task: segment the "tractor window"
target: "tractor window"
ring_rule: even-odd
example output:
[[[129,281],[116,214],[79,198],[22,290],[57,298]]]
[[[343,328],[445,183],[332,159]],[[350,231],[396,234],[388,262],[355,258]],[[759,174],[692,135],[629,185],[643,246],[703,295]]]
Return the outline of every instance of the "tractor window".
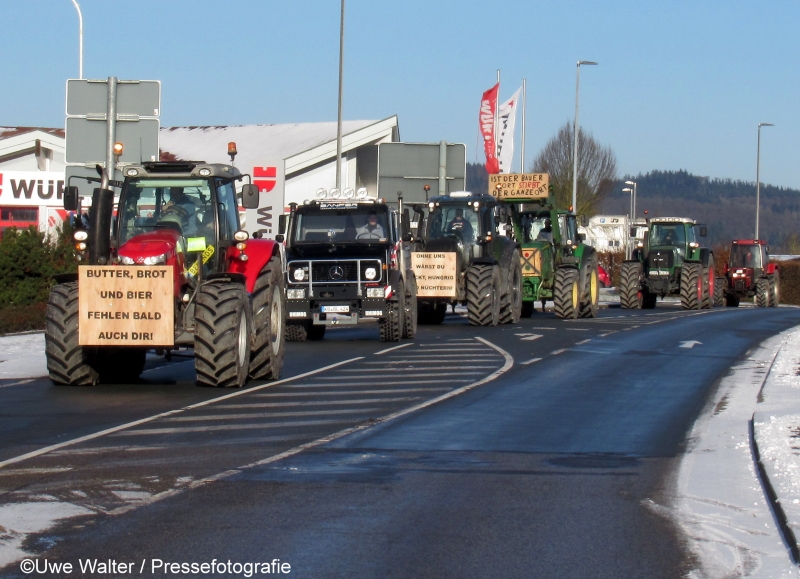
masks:
[[[553,241],[552,232],[552,225],[550,222],[550,211],[537,211],[535,212],[529,212],[520,214],[520,224],[522,229],[523,243],[527,243],[538,240]]]
[[[178,231],[184,236],[196,236],[198,229],[198,217],[209,204],[211,198],[209,182],[201,179],[169,180],[142,179],[129,181],[123,193],[119,209],[120,223],[119,232],[121,245],[134,236],[161,228],[169,228]]]
[[[650,235],[650,246],[685,246],[686,242],[684,223],[653,223]]]
[[[233,235],[240,227],[237,203],[233,183],[217,179],[216,182],[217,186],[218,204],[220,227],[220,240],[233,240]],[[213,209],[209,211],[210,220],[203,215],[203,224],[210,223],[213,228]]]
[[[478,217],[472,206],[465,204],[445,204],[434,208],[429,218],[429,239],[451,236],[456,237],[465,244],[471,244],[475,242],[475,234],[479,230]]]
[[[762,267],[761,251],[759,246],[751,245],[734,245],[731,249],[729,265],[732,268],[758,268]]]
[[[389,224],[386,211],[365,206],[354,209],[322,209],[314,211],[304,211],[297,214],[293,234],[293,241],[301,243],[306,242],[318,243],[323,242],[339,243],[344,242],[387,242],[389,232]]]

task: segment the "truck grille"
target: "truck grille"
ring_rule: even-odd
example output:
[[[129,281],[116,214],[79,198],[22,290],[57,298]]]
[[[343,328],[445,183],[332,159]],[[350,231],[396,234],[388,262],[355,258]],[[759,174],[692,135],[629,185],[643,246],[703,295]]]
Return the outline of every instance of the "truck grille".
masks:
[[[325,262],[321,263],[317,262],[312,263],[312,278],[314,282],[354,282],[358,280],[357,262],[335,261],[337,262]]]

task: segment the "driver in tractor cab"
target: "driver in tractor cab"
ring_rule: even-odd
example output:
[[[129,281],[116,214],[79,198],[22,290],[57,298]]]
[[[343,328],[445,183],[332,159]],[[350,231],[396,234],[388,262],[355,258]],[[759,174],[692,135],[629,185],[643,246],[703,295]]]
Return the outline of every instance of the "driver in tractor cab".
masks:
[[[177,220],[167,217],[171,215],[177,215],[180,219],[180,223],[182,230],[184,236],[196,234],[195,214],[196,210],[194,203],[185,193],[183,187],[170,187],[170,199],[166,204],[162,214],[160,221],[164,222],[169,221],[177,222]]]
[[[745,255],[744,262],[744,266],[747,268],[754,268],[755,264],[754,255],[752,249],[748,249]]]
[[[664,238],[664,245],[674,245],[675,243],[675,235],[673,231],[668,229],[665,233]]]
[[[378,217],[376,211],[372,210],[368,215],[364,226],[356,229],[356,239],[373,238],[381,239],[386,237],[383,227],[378,221]]]
[[[547,217],[544,221],[544,226],[538,233],[536,239],[546,241],[552,244],[553,240],[552,227],[552,221]]]
[[[463,208],[456,208],[454,217],[447,226],[447,232],[450,233],[460,232],[463,240],[466,241],[472,241],[474,238],[474,231],[469,221],[464,218],[464,212]]]

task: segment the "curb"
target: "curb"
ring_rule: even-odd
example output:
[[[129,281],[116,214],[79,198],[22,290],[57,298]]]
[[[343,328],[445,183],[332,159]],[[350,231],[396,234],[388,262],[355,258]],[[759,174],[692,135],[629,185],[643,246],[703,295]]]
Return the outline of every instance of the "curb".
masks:
[[[762,461],[755,434],[755,418],[757,413],[754,413],[748,425],[751,450],[761,484],[769,500],[773,514],[778,522],[780,532],[791,553],[794,564],[800,564],[800,547],[795,534],[789,523],[787,515],[783,508],[775,490],[768,476],[765,465]]]

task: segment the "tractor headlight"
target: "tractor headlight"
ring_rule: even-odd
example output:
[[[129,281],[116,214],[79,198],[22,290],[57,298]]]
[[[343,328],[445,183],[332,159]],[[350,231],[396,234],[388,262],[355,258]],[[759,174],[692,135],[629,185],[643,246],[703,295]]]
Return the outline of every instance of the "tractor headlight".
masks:
[[[300,282],[305,280],[306,278],[306,272],[303,268],[298,268],[293,271],[292,276],[294,280]]]
[[[305,288],[300,288],[298,289],[287,289],[287,299],[305,299]]]
[[[84,230],[79,230],[74,232],[73,236],[75,240],[79,242],[86,241],[88,238],[88,232]]]
[[[134,177],[138,176],[139,172],[138,169],[134,168],[129,168],[125,171],[125,175],[129,177]]]
[[[120,263],[124,265],[134,265],[135,263],[134,259],[127,256],[119,256]]]
[[[384,298],[385,292],[384,288],[380,287],[375,288],[367,288],[366,292],[368,298]]]
[[[148,257],[144,258],[143,265],[161,265],[166,263],[166,254],[160,254],[160,255]]]
[[[377,269],[373,267],[369,267],[365,269],[364,274],[366,279],[368,280],[372,280],[376,279],[377,275]]]

